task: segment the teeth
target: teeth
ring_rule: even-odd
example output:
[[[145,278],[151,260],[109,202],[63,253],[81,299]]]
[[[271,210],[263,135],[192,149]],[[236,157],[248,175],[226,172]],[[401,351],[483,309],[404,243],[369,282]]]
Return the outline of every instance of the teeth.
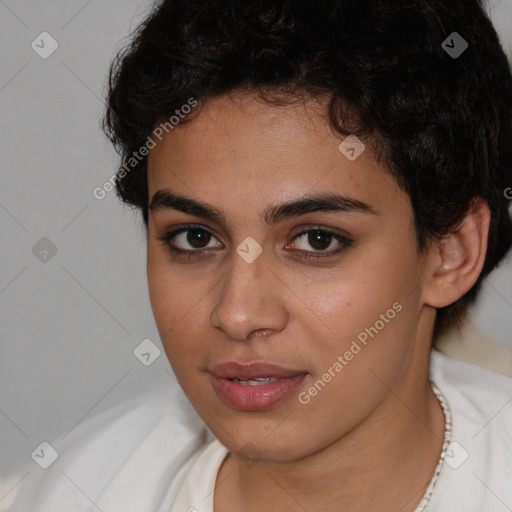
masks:
[[[238,379],[234,378],[236,379],[230,379],[237,383],[241,385],[259,385],[271,383],[275,382],[279,379],[271,378],[258,378],[247,380],[242,380]]]

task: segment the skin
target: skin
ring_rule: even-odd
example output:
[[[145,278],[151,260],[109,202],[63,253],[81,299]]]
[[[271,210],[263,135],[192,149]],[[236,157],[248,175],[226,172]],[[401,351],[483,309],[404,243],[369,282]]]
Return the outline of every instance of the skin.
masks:
[[[219,470],[214,497],[214,512],[270,510],[277,511],[334,509],[347,511],[414,511],[428,485],[440,455],[444,434],[444,414],[428,382],[429,357],[436,309],[454,302],[474,285],[484,261],[490,212],[484,202],[477,203],[457,232],[418,254],[411,201],[373,156],[370,143],[356,161],[350,161],[337,149],[342,137],[331,130],[325,116],[325,101],[311,99],[285,106],[272,106],[247,93],[215,98],[196,110],[192,121],[169,132],[148,155],[149,200],[161,188],[205,202],[222,211],[226,225],[171,209],[157,209],[149,211],[147,271],[151,304],[166,354],[184,391],[206,424],[230,452]],[[223,361],[265,361],[309,373],[300,390],[268,410],[256,412],[236,411],[220,400],[210,383],[208,368]],[[369,204],[378,214],[358,212],[317,212],[286,218],[269,228],[260,217],[266,207],[314,194],[336,192]],[[374,324],[397,301],[403,308],[308,404],[301,404],[296,396],[317,381],[350,346],[360,332]],[[157,237],[186,223],[196,223],[215,234],[194,247],[183,234],[170,242],[190,252],[206,246],[210,252],[205,259],[174,256]],[[304,229],[317,227],[341,231],[354,242],[336,255],[318,260],[302,257],[316,250],[307,234],[295,238]],[[254,261],[247,264],[235,251],[248,235],[258,242],[264,252]],[[328,252],[342,246],[334,240],[322,251]]]

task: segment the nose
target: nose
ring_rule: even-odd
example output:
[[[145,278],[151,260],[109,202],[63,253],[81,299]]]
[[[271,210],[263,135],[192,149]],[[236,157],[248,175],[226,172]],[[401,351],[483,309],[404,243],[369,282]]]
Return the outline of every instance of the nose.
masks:
[[[214,327],[221,329],[232,340],[245,341],[255,336],[267,335],[272,332],[279,332],[285,328],[288,316],[283,288],[285,288],[268,263],[263,252],[254,262],[248,263],[235,253],[229,270],[220,284],[216,303],[210,315],[210,324]]]

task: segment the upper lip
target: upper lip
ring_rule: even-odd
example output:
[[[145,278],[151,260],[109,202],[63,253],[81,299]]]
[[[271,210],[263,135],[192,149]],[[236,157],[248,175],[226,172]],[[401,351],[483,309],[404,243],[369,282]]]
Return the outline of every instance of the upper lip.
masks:
[[[259,362],[250,363],[224,362],[214,365],[211,370],[211,373],[220,378],[247,380],[257,378],[282,378],[291,377],[307,373],[303,371],[284,368],[271,363]]]

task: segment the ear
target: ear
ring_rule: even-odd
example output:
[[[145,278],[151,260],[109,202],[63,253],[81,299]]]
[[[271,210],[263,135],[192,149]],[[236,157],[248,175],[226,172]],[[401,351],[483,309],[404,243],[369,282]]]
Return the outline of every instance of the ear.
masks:
[[[455,302],[469,290],[478,279],[484,264],[487,248],[488,235],[490,220],[490,211],[486,202],[479,197],[473,201],[466,215],[459,228],[431,247],[429,257],[431,263],[428,277],[423,290],[423,303],[436,308],[442,308]]]

